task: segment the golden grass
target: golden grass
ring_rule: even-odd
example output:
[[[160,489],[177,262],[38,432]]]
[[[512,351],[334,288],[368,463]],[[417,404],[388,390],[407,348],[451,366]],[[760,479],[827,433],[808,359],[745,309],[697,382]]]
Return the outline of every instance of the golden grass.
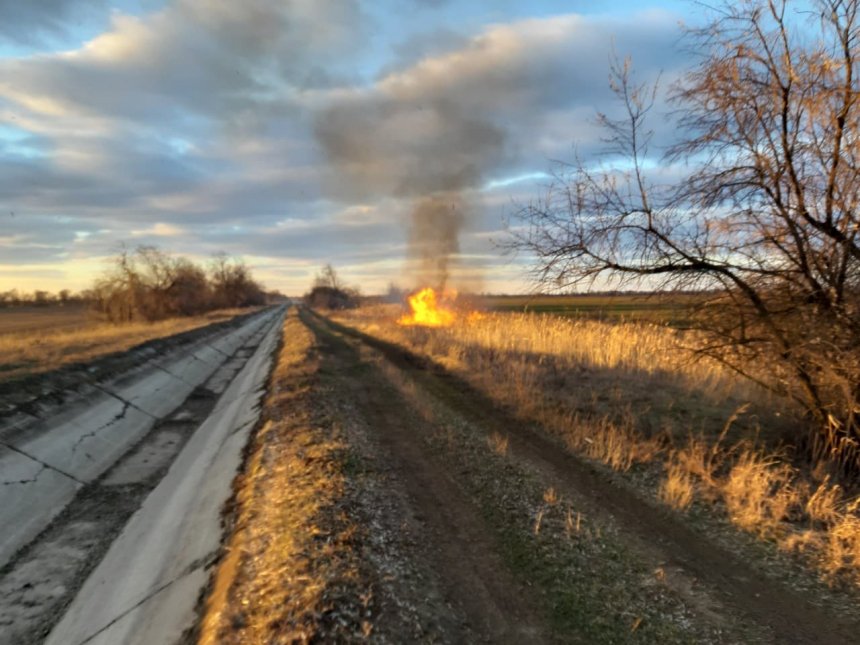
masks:
[[[488,444],[492,451],[501,456],[507,456],[509,445],[509,438],[497,432],[493,432],[487,439]]]
[[[529,314],[489,314],[444,328],[401,327],[394,324],[400,309],[396,306],[378,306],[341,314],[341,320],[365,332],[399,344],[439,362],[524,419],[534,421],[556,436],[572,451],[624,472],[639,463],[662,466],[664,474],[655,495],[672,508],[687,509],[697,500],[722,506],[731,522],[742,529],[777,543],[783,550],[799,552],[831,582],[849,582],[860,587],[860,500],[851,500],[840,487],[814,473],[800,472],[788,463],[786,456],[744,437],[744,430],[731,427],[747,412],[750,403],[773,407],[775,402],[757,388],[712,362],[694,360],[682,346],[695,345],[696,335],[664,326],[644,323],[612,323]],[[725,440],[731,431],[737,437],[731,444]],[[686,416],[672,416],[681,407]],[[700,418],[689,413],[702,408]]]
[[[690,472],[681,464],[676,461],[670,461],[666,463],[666,478],[662,481],[658,494],[659,499],[671,507],[678,509],[687,509],[695,499],[695,482]]]
[[[512,355],[550,356],[558,360],[598,369],[619,369],[653,374],[661,372],[674,379],[680,379],[700,389],[734,389],[744,385],[717,363],[694,359],[679,346],[694,343],[694,334],[663,325],[638,322],[621,322],[612,324],[593,320],[564,318],[549,315],[509,313],[487,313],[477,318],[466,318],[462,323],[434,330],[431,335],[423,327],[397,328],[382,321],[391,320],[399,310],[399,305],[377,305],[343,315],[348,320],[363,323],[378,330],[384,328],[387,336],[395,335],[408,341],[410,345],[423,344],[436,356],[451,352],[451,359],[456,360],[460,352],[481,348]]]
[[[336,599],[337,590],[358,576],[351,543],[356,528],[337,506],[344,493],[345,480],[340,461],[344,446],[337,429],[320,425],[317,412],[308,398],[319,363],[313,353],[314,337],[292,311],[284,324],[284,344],[272,376],[272,387],[264,403],[263,418],[267,420],[255,438],[249,458],[237,487],[237,512],[234,531],[216,576],[201,625],[200,644],[233,644],[303,643],[320,641],[321,618]],[[369,635],[369,622],[363,626]]]
[[[753,447],[741,451],[727,475],[721,482],[722,497],[732,522],[745,530],[758,533],[763,536],[779,535],[790,509],[796,500],[797,493],[793,485],[796,478],[793,469],[776,455],[770,455]]]
[[[135,323],[124,325],[116,325],[93,322],[78,329],[68,330],[46,330],[0,334],[0,379],[17,377],[50,371],[72,363],[87,362],[111,353],[125,351],[136,345],[151,340],[177,334],[227,319],[253,310],[245,309],[225,309],[194,317],[177,318],[151,323]]]

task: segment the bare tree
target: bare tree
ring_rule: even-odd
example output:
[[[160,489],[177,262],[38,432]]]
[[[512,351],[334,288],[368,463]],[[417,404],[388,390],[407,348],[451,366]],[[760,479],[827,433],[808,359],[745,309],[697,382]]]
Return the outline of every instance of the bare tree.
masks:
[[[858,103],[858,0],[815,0],[815,14],[790,12],[788,0],[739,0],[715,9],[709,24],[690,33],[701,61],[671,93],[680,108],[680,141],[665,158],[690,171],[670,185],[650,181],[645,171],[650,135],[645,121],[655,102],[656,88],[633,83],[628,62],[612,66],[613,87],[626,111],[623,119],[598,118],[607,131],[611,155],[626,157],[624,167],[597,172],[578,162],[559,175],[544,197],[519,213],[525,225],[512,246],[535,255],[541,280],[565,286],[605,279],[667,287],[717,290],[695,321],[708,339],[700,351],[799,403],[813,422],[808,444],[816,457],[828,456],[855,470],[860,468],[860,249],[860,107]]]
[[[305,302],[312,307],[335,309],[351,308],[356,306],[360,298],[360,292],[359,287],[347,288],[331,264],[326,264],[316,275],[311,289],[304,297]]]
[[[204,269],[184,257],[175,257],[152,246],[140,246],[132,253],[123,248],[114,260],[112,268],[96,282],[90,296],[94,308],[111,322],[120,323],[138,320],[153,321],[175,316],[197,315],[218,307],[245,307],[265,304],[265,293],[259,283],[254,280],[247,266],[222,254],[216,257],[210,268],[211,281]]]
[[[265,294],[261,286],[252,278],[250,269],[241,261],[230,257],[222,252],[214,256],[210,271],[214,301],[221,307],[240,307],[253,306],[265,304]]]
[[[335,290],[343,290],[344,286],[339,276],[333,266],[330,263],[325,265],[316,276],[314,282],[313,286],[318,287],[327,288]]]

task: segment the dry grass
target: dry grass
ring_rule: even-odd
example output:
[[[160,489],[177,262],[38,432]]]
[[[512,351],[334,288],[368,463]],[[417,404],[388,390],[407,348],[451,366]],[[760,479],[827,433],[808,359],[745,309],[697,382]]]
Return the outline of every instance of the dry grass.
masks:
[[[351,588],[359,576],[352,544],[357,528],[338,506],[346,486],[342,466],[343,442],[337,429],[328,427],[309,397],[318,363],[313,353],[313,336],[292,311],[284,326],[285,343],[272,376],[273,385],[262,409],[266,423],[254,439],[249,459],[238,483],[235,529],[218,570],[201,627],[199,643],[231,644],[305,643],[330,640],[336,642],[356,639],[344,637],[354,615],[341,626],[340,621],[353,607],[340,597],[357,598],[359,594]],[[370,632],[370,623],[363,623],[367,636]]]
[[[96,323],[88,306],[84,304],[70,304],[63,306],[32,306],[0,307],[0,334],[15,333],[40,330],[45,331],[53,331],[81,329]]]
[[[666,465],[666,477],[661,484],[658,494],[661,501],[676,509],[687,509],[695,499],[695,484],[691,473],[681,464],[676,461],[668,461]]]
[[[570,450],[624,472],[639,463],[663,467],[664,474],[656,494],[659,500],[677,509],[686,509],[697,501],[722,507],[735,526],[778,544],[782,549],[801,553],[828,581],[860,584],[860,500],[853,500],[827,478],[793,468],[783,453],[767,448],[748,437],[755,428],[742,424],[749,416],[761,421],[766,408],[775,409],[772,399],[714,363],[695,361],[679,346],[694,344],[696,336],[664,326],[639,323],[611,323],[522,314],[490,314],[441,329],[396,326],[398,307],[379,306],[344,314],[342,321],[438,361],[526,420],[535,421],[562,440]],[[495,451],[501,438],[489,439]],[[755,414],[748,414],[750,402],[755,403]]]
[[[763,536],[779,535],[790,510],[796,499],[796,492],[794,488],[795,475],[793,469],[776,455],[770,455],[753,448],[742,450],[727,475],[721,482],[722,497],[732,522],[745,530],[758,533]]]
[[[606,323],[597,321],[532,314],[509,314],[489,313],[453,326],[436,330],[429,335],[424,328],[400,329],[400,336],[409,338],[412,343],[425,343],[436,356],[450,353],[449,357],[453,362],[466,351],[482,348],[510,355],[543,356],[593,369],[616,369],[640,372],[651,375],[659,373],[700,390],[731,392],[744,385],[714,362],[695,360],[679,346],[695,343],[693,334],[663,325],[635,322]],[[393,314],[394,309],[380,306],[350,315],[358,320],[374,321]],[[390,326],[377,323],[379,328]]]
[[[497,432],[493,432],[487,439],[489,447],[497,454],[500,456],[506,456],[508,452],[509,442],[509,438]]]
[[[212,312],[202,316],[178,318],[151,323],[136,323],[125,325],[116,325],[94,322],[72,330],[56,330],[46,329],[24,332],[7,333],[0,335],[0,379],[17,377],[50,371],[72,363],[87,362],[111,353],[125,351],[143,342],[173,335],[231,318],[242,313],[249,313],[249,309],[228,309]]]

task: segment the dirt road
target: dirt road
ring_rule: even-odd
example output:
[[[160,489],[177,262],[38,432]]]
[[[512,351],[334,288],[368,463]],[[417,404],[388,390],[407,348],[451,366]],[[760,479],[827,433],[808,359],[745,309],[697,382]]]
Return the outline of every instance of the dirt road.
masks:
[[[736,555],[645,502],[603,472],[576,459],[437,366],[398,348],[305,311],[287,339],[309,332],[305,352],[271,386],[289,393],[289,419],[276,412],[268,437],[258,437],[256,464],[237,487],[238,529],[230,551],[237,554],[218,576],[218,592],[210,598],[203,643],[265,643],[307,639],[390,642],[580,642],[853,643],[860,626],[855,614],[839,615],[814,604],[815,598],[775,581],[758,578]],[[309,499],[321,480],[331,483],[326,503],[303,507],[288,520],[272,515],[271,491],[306,486]],[[258,580],[271,576],[288,588],[299,571],[304,582],[285,594],[295,602],[266,604]],[[254,530],[270,535],[279,528],[291,538],[276,548]],[[294,599],[310,587],[318,591],[299,602]],[[262,466],[284,460],[280,473]],[[331,446],[309,458],[310,446]],[[248,529],[250,518],[265,529]],[[326,551],[313,545],[325,539]]]

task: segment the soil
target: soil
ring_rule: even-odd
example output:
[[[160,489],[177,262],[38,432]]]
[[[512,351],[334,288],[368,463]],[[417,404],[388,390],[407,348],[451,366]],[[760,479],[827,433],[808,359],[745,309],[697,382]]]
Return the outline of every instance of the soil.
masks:
[[[590,514],[608,516],[617,527],[625,544],[636,550],[687,603],[707,620],[724,627],[742,617],[757,634],[748,631],[743,640],[752,638],[781,643],[855,643],[860,626],[856,613],[847,616],[816,605],[818,599],[801,593],[775,580],[765,578],[723,545],[696,532],[670,513],[645,500],[605,471],[568,453],[550,439],[520,422],[442,367],[396,346],[334,323],[317,319],[316,324],[322,324],[378,351],[389,362],[410,376],[418,386],[469,422],[475,431],[488,434],[502,429],[508,438],[513,457],[538,472],[541,478],[577,500],[578,506]]]
[[[49,331],[53,332],[79,329],[94,323],[88,305],[75,303],[63,306],[57,305],[41,306],[27,305],[15,307],[0,307],[0,334],[39,331]]]
[[[350,377],[363,362],[355,348],[325,333],[318,326],[317,331],[327,358],[327,370],[336,380],[331,391],[351,405],[372,434],[377,461],[388,465],[386,474],[390,482],[398,486],[408,502],[412,517],[420,524],[414,532],[421,536],[425,549],[414,554],[442,574],[437,582],[444,594],[445,601],[461,610],[466,620],[464,633],[458,636],[490,642],[544,642],[548,637],[542,618],[530,598],[529,590],[506,567],[495,539],[482,520],[482,510],[461,486],[447,464],[429,455],[425,440],[433,436],[437,429],[415,412],[369,368],[368,379]]]

